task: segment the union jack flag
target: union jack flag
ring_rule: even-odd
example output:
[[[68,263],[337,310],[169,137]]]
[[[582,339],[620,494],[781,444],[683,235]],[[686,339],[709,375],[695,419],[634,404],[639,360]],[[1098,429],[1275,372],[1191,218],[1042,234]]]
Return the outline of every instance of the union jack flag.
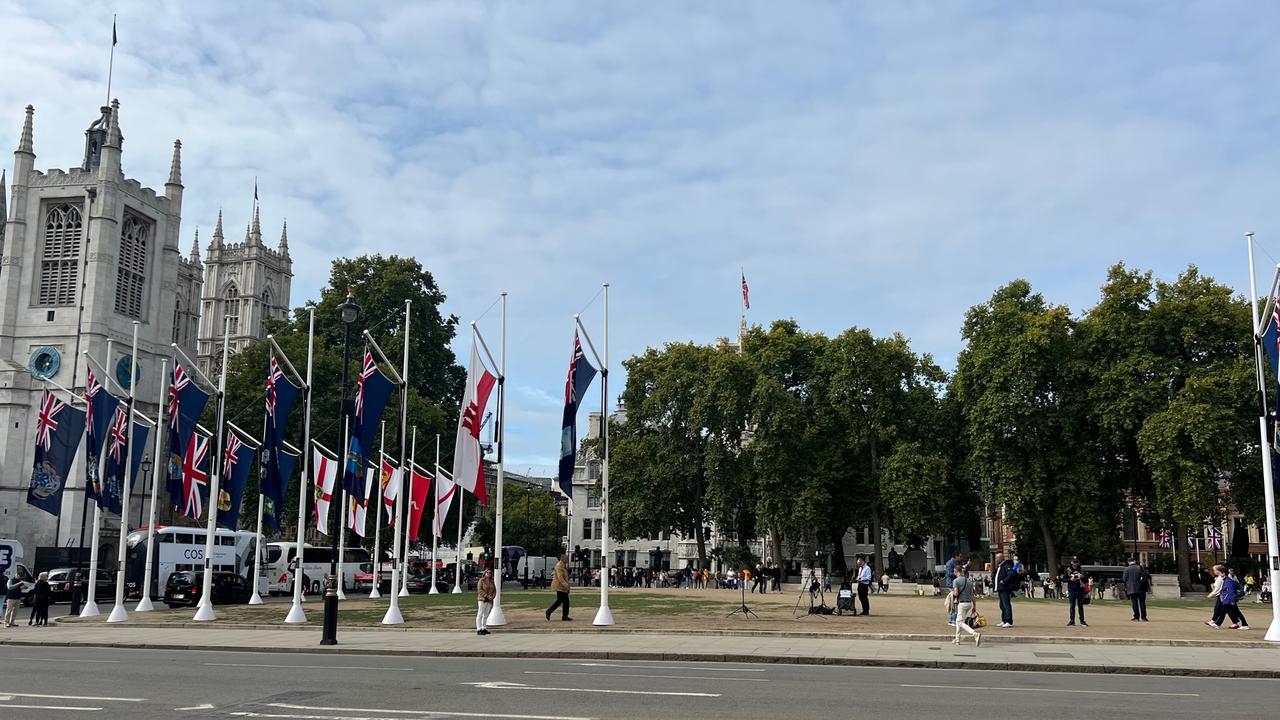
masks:
[[[239,453],[242,443],[235,432],[228,432],[228,437],[227,446],[224,453],[224,459],[223,476],[230,476],[237,463],[239,462]]]
[[[179,426],[180,414],[180,392],[191,383],[190,377],[186,375],[185,371],[181,365],[175,363],[172,380],[168,392],[169,401],[168,410],[171,428],[176,430]]]
[[[99,392],[103,391],[103,387],[99,382],[90,368],[87,376],[85,393],[84,394],[87,408],[86,413],[91,417],[93,413],[94,401]]]
[[[363,411],[365,392],[365,383],[373,374],[377,372],[377,367],[372,354],[370,351],[366,351],[364,356],[363,367],[361,372],[357,380],[358,386],[355,401],[355,414],[358,424],[363,417]]]
[[[1206,536],[1206,547],[1210,549],[1222,549],[1222,544],[1223,536],[1220,530],[1214,526],[1209,526]]]
[[[56,417],[67,405],[59,400],[52,394],[46,391],[44,401],[39,411],[36,432],[36,442],[46,453],[51,449],[53,440],[52,433],[58,429],[59,424]]]
[[[187,451],[183,460],[183,470],[182,477],[185,501],[183,515],[197,521],[203,513],[202,496],[208,482],[208,472],[202,468],[208,451],[210,438],[193,431],[190,437]]]
[[[268,417],[270,417],[274,423],[276,411],[276,405],[278,397],[276,383],[285,376],[283,372],[274,356],[270,358],[269,371],[266,383],[266,392],[265,409]]]
[[[126,406],[119,406],[114,417],[110,430],[110,454],[113,461],[118,464],[122,463],[122,453],[127,442],[127,413]]]
[[[745,272],[743,272],[741,281],[744,309],[750,309],[749,300],[749,290],[747,282],[745,278]]]
[[[1187,527],[1187,541],[1189,545],[1193,548],[1197,546],[1198,542],[1198,538],[1195,529],[1191,527]]]
[[[1172,547],[1172,534],[1166,529],[1161,529],[1159,536],[1159,548],[1168,549]]]

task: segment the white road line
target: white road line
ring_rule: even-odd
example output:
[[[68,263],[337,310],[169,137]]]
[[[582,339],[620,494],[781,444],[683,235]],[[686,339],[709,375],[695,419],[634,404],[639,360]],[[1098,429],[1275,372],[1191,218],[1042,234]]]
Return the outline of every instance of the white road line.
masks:
[[[747,678],[712,676],[693,676],[659,675],[632,673],[626,673],[551,671],[524,671],[524,674],[612,677],[648,678],[663,679],[692,680],[704,680],[738,682],[770,682],[767,678]]]
[[[469,682],[461,684],[474,686],[485,689],[496,689],[542,691],[591,693],[612,694],[624,694],[658,696],[698,697],[705,697],[712,698],[721,697],[720,693],[654,691],[602,689],[567,687],[538,687],[517,683],[495,681],[493,682]]]
[[[115,664],[123,662],[118,660],[99,660],[85,659],[63,658],[46,658],[24,657],[0,657],[0,660],[15,660],[45,662],[80,663],[108,663]]]
[[[61,706],[28,705],[22,704],[5,704],[0,704],[0,708],[31,709],[56,710],[61,711],[100,711],[104,709],[100,707]]]
[[[202,663],[206,666],[223,667],[244,667],[267,668],[296,669],[317,669],[350,670],[395,671],[412,672],[412,668],[397,667],[353,666],[309,665],[263,664],[231,663]]]
[[[1043,688],[1028,688],[1023,686],[1011,687],[995,687],[944,685],[901,684],[898,687],[911,688],[942,689],[962,689],[967,690],[1029,692],[1086,694],[1127,695],[1158,696],[1194,697],[1201,697],[1198,693],[1149,692],[1139,691],[1061,689]]]
[[[311,706],[283,703],[268,703],[267,707],[277,708],[289,710],[299,710],[370,713],[387,713],[400,715],[439,717],[482,718],[500,718],[510,720],[593,720],[588,717],[513,714],[493,713],[458,712],[434,710],[409,710],[374,708],[334,708],[319,706]]]
[[[745,672],[764,673],[766,669],[752,668],[728,668],[706,667],[705,664],[693,663],[687,666],[661,666],[595,662],[580,662],[576,663],[564,663],[568,666],[597,667],[614,667],[619,668],[642,669],[681,670],[696,669],[700,671],[731,672]]]
[[[0,691],[0,696],[7,696],[23,698],[55,699],[62,700],[80,700],[95,701],[118,702],[144,702],[147,700],[140,698],[106,697],[88,696],[61,695],[43,694],[23,693],[6,691]]]

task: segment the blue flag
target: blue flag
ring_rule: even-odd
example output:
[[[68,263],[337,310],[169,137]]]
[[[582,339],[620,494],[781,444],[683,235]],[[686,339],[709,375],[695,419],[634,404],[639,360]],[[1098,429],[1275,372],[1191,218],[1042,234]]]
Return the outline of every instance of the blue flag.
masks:
[[[60,515],[62,496],[69,472],[85,428],[86,413],[60,401],[46,389],[38,410],[33,468],[27,496],[28,503],[53,515]]]
[[[115,415],[119,400],[104,390],[90,368],[87,378],[85,396],[87,403],[87,430],[88,434],[86,452],[86,500],[101,503],[99,474],[101,458],[110,424]]]
[[[562,422],[562,431],[558,478],[559,487],[566,497],[572,498],[572,480],[576,458],[577,439],[576,432],[576,418],[580,401],[592,382],[597,371],[587,360],[583,351],[577,331],[575,329],[573,350],[565,387],[565,404]]]
[[[273,510],[264,514],[265,521],[269,527],[278,530],[280,526],[280,514],[274,511],[283,505],[288,478],[292,468],[292,463],[285,467],[283,444],[288,416],[300,390],[286,378],[275,358],[271,357],[268,370],[265,398],[266,422],[261,461],[263,465],[259,491],[267,498],[267,505]]]
[[[281,449],[278,454],[279,475],[282,480],[282,487],[286,487],[293,471],[300,456],[287,449]],[[265,522],[272,527],[278,529],[285,514],[283,498],[278,501],[268,496],[265,501],[264,518],[268,518]]]
[[[168,457],[167,486],[172,506],[176,509],[184,509],[188,503],[187,484],[183,477],[185,455],[190,447],[189,439],[210,397],[207,393],[200,389],[180,364],[175,363],[168,393],[168,406],[166,413],[168,424]]]
[[[234,431],[227,430],[226,440],[217,506],[217,524],[232,530],[238,530],[241,504],[253,459],[254,449],[242,441]]]
[[[130,460],[129,477],[137,479],[139,467],[145,451],[149,429],[135,422],[131,423],[126,436],[126,419],[129,408],[128,403],[118,403],[116,411],[111,421],[106,440],[106,462],[104,473],[103,485],[100,489],[99,506],[103,509],[118,514],[122,513],[123,490],[125,482],[125,452],[127,447]]]
[[[380,421],[391,394],[395,387],[378,369],[371,352],[365,351],[362,371],[359,377],[355,403],[356,418],[351,451],[356,454],[354,464],[349,458],[347,471],[344,475],[344,490],[356,500],[363,501],[365,497],[365,482],[364,473],[357,470],[366,465],[369,459],[369,450],[373,444]]]

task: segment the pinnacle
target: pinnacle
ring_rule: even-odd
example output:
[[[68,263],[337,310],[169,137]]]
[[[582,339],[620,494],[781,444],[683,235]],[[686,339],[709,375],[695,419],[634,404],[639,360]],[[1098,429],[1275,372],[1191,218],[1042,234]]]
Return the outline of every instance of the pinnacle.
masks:
[[[182,185],[181,176],[181,139],[174,141],[174,148],[171,162],[170,175],[167,184],[178,185]]]
[[[30,104],[26,106],[24,123],[21,133],[18,152],[34,153],[33,146],[33,123],[34,107]]]

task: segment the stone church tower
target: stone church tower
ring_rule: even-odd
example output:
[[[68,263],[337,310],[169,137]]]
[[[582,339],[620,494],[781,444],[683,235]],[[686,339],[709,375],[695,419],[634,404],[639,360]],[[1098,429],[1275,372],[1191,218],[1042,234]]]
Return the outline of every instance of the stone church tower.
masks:
[[[79,452],[64,494],[60,519],[26,504],[25,496],[31,469],[35,411],[46,377],[68,388],[84,388],[87,362],[76,351],[89,353],[115,382],[128,385],[136,372],[138,410],[154,418],[161,391],[160,359],[172,357],[171,343],[176,342],[189,354],[195,354],[197,299],[201,297],[201,267],[198,255],[184,257],[178,248],[183,196],[180,141],[174,144],[169,176],[160,193],[123,174],[123,142],[118,101],[113,101],[87,129],[82,166],[68,169],[35,170],[34,109],[28,105],[14,162],[7,205],[0,185],[0,229],[0,427],[6,428],[0,439],[0,535],[21,540],[33,559],[36,546],[74,544],[78,537],[84,486],[83,452]],[[139,357],[128,358],[134,321],[139,323]],[[118,519],[104,523],[110,533],[117,533]],[[129,516],[136,522],[138,495]]]
[[[252,218],[242,243],[225,243],[221,210],[206,253],[197,363],[209,377],[215,377],[219,369],[224,333],[224,322],[228,323],[230,356],[266,336],[264,320],[284,320],[288,317],[292,274],[292,264],[288,248],[287,223],[283,224],[278,245],[273,249],[264,244],[261,231],[260,208],[255,200]]]

